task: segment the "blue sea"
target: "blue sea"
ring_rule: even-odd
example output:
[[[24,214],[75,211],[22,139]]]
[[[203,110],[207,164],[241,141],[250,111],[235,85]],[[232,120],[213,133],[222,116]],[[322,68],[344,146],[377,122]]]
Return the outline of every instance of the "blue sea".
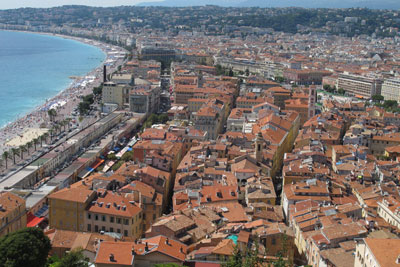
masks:
[[[46,99],[53,97],[70,85],[72,81],[69,76],[83,76],[101,64],[106,56],[99,48],[81,43],[76,41],[53,36],[19,32],[0,31],[0,128],[29,112],[39,105],[44,103]]]

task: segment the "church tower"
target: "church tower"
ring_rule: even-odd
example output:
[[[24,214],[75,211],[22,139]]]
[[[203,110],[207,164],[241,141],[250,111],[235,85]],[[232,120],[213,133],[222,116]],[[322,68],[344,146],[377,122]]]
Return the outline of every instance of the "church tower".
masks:
[[[255,142],[255,157],[257,161],[257,162],[261,162],[263,158],[262,156],[263,140],[264,142],[261,132],[259,132],[256,137]]]

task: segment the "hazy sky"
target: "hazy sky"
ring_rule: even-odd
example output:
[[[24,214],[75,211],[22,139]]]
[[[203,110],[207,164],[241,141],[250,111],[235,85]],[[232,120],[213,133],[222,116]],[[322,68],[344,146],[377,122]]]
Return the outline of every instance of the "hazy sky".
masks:
[[[101,6],[109,6],[130,5],[134,5],[141,2],[150,2],[148,1],[154,2],[158,0],[10,0],[0,0],[0,9],[8,9],[24,7],[51,7],[65,5],[78,5]]]

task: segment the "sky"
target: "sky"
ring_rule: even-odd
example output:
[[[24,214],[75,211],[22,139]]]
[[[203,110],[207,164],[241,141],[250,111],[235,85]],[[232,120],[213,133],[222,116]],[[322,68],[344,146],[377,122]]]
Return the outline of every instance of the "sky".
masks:
[[[77,5],[100,6],[111,6],[130,5],[134,5],[141,2],[155,2],[155,0],[11,0],[13,1],[7,0],[0,0],[0,9],[10,9],[24,7],[51,7],[65,5]]]

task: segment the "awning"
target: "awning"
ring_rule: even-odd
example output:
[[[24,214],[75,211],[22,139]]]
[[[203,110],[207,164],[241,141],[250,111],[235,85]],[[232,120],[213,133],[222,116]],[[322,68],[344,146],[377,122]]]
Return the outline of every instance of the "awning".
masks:
[[[38,210],[34,215],[37,217],[43,217],[46,212],[47,214],[48,210],[48,206],[45,204],[44,204],[41,209]]]
[[[35,227],[40,224],[44,219],[45,221],[45,217],[37,217],[34,215],[30,213],[28,213],[27,220],[27,227]]]

